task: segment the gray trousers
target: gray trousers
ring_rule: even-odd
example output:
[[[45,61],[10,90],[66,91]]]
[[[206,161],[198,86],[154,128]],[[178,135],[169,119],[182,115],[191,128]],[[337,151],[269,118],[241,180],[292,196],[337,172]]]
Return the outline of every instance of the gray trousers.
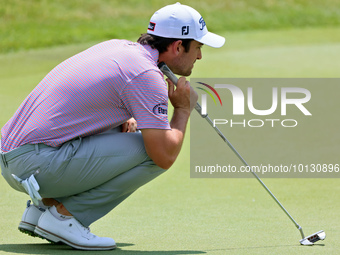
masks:
[[[11,187],[21,192],[25,192],[24,188],[10,175],[14,174],[24,180],[34,173],[40,188],[39,192],[42,198],[53,198],[62,203],[71,214],[85,226],[89,226],[93,222],[104,216],[140,187],[166,171],[157,166],[148,156],[145,150],[141,133],[122,133],[115,129],[107,132],[66,142],[60,147],[56,148],[43,145],[22,145],[34,147],[33,151],[25,153],[7,161],[5,157],[1,157],[1,164],[2,174]]]

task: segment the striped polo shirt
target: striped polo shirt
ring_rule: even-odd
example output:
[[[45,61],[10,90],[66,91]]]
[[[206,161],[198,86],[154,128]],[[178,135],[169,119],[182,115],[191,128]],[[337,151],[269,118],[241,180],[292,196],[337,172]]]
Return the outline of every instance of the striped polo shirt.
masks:
[[[170,129],[167,113],[168,105],[167,87],[162,74],[157,65],[159,55],[158,51],[148,46],[124,40],[111,40],[96,45],[66,60],[53,69],[26,98],[14,115],[1,130],[1,150],[6,152],[25,144],[43,143],[56,148],[65,142],[77,137],[84,137],[100,133],[118,126],[125,122],[132,117],[136,118],[138,129]]]

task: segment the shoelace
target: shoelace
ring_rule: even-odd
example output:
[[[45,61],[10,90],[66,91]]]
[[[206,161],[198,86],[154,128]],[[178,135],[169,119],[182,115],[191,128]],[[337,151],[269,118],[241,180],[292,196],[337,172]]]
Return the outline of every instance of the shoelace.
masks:
[[[86,227],[82,225],[83,229],[84,230],[86,234],[88,239],[90,239],[96,237],[95,235],[91,233],[90,227]]]

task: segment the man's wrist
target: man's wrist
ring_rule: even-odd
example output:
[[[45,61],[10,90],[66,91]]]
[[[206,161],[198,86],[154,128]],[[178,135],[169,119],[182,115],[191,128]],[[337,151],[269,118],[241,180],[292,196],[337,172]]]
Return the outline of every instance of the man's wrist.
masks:
[[[187,116],[188,119],[190,115],[190,109],[186,108],[176,107],[174,109],[174,114],[178,114],[182,115]]]

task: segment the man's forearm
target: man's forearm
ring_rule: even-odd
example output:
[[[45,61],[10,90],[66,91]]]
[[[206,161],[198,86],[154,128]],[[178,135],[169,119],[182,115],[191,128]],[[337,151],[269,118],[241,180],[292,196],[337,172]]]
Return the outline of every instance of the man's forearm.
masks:
[[[150,158],[159,166],[164,169],[168,169],[175,161],[180,152],[183,142],[186,129],[187,122],[190,115],[190,111],[182,108],[175,108],[170,124],[171,130],[153,129],[142,129],[142,132],[144,140],[145,148]]]
[[[172,118],[170,122],[170,125],[172,129],[176,129],[183,133],[183,137],[184,136],[186,129],[186,128],[190,114],[190,111],[186,109],[180,108],[175,108],[174,111]]]
[[[179,108],[175,108],[174,111],[170,124],[173,133],[174,139],[175,141],[176,139],[175,145],[173,149],[173,156],[177,158],[182,146],[185,134],[188,121],[190,115],[190,111],[185,109]]]

